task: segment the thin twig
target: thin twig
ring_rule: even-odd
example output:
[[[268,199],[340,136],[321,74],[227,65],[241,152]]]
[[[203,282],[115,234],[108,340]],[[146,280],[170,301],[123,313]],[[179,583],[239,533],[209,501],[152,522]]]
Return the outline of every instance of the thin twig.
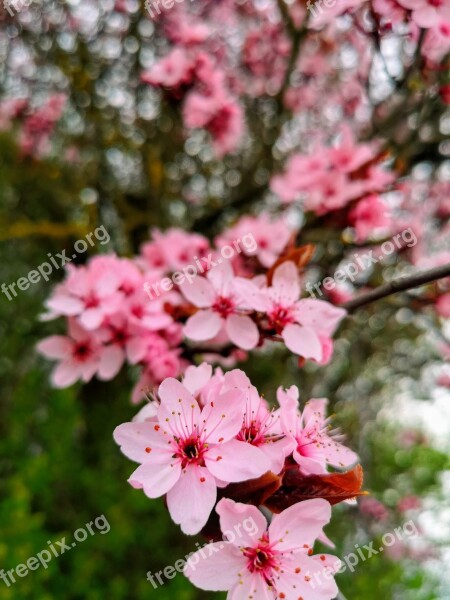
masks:
[[[445,265],[417,273],[411,276],[402,277],[379,287],[367,293],[340,305],[350,313],[359,308],[366,305],[389,296],[396,293],[419,287],[428,283],[450,276],[450,263]]]

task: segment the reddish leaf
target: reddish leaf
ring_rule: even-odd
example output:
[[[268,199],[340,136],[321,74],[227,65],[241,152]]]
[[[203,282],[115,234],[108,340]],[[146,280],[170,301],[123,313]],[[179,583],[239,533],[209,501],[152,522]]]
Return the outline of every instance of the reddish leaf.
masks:
[[[278,513],[298,502],[314,498],[324,498],[333,505],[352,498],[367,494],[361,490],[363,482],[363,470],[360,464],[351,470],[344,473],[336,473],[324,475],[303,475],[297,466],[289,467],[284,473],[282,486],[269,498],[264,503],[272,512]]]

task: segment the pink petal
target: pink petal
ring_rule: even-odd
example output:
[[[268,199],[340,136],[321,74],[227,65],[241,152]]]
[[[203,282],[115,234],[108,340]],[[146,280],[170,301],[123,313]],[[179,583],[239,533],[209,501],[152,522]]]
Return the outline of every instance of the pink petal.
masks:
[[[284,329],[282,333],[282,337],[288,349],[297,354],[303,357],[320,361],[322,357],[322,346],[319,337],[313,329],[293,324],[289,324]]]
[[[323,423],[326,418],[328,399],[324,398],[318,399],[310,399],[305,405],[303,412],[303,420],[304,426],[311,425],[316,421],[320,429],[322,429]]]
[[[227,600],[247,600],[251,599],[258,600],[274,600],[275,597],[273,588],[270,588],[263,577],[260,574],[247,571],[243,573],[243,574],[239,582],[228,595]]]
[[[323,527],[330,521],[331,515],[331,506],[325,499],[311,499],[295,504],[274,517],[269,527],[269,538],[271,543],[276,543],[276,550],[287,551],[301,548],[303,544],[307,544],[312,547],[315,540],[322,532]]]
[[[257,326],[249,316],[231,315],[226,318],[226,331],[231,341],[238,347],[245,350],[251,350],[257,346],[259,339],[259,334]]]
[[[258,478],[270,469],[270,464],[266,456],[257,448],[248,443],[236,440],[232,440],[224,444],[211,447],[205,455],[205,462],[208,469],[215,477],[227,482],[238,482]]]
[[[244,415],[245,405],[243,401],[244,395],[242,391],[238,390],[231,390],[222,394],[206,404],[202,411],[200,419],[205,439],[209,444],[227,442],[237,435],[241,429]]]
[[[197,366],[189,366],[186,370],[183,379],[183,385],[194,395],[201,391],[201,390],[208,382],[212,376],[212,366],[205,362],[204,362]]]
[[[104,317],[103,311],[99,308],[89,308],[82,313],[79,318],[80,323],[85,329],[90,331],[98,328],[102,324]]]
[[[58,388],[64,388],[69,386],[76,382],[80,378],[80,374],[78,370],[72,362],[64,361],[57,366],[52,373],[51,377],[52,385]]]
[[[212,284],[215,290],[220,293],[228,291],[228,285],[232,280],[234,276],[233,269],[229,261],[221,257],[220,257],[214,261],[218,263],[208,271],[207,276],[208,279]]]
[[[297,387],[293,385],[289,389],[285,390],[281,387],[278,388],[277,393],[277,399],[281,409],[281,423],[284,433],[291,434],[295,436],[299,427],[299,417],[298,413],[299,405],[299,391]]]
[[[331,446],[327,447],[326,452],[326,458],[328,463],[332,466],[338,468],[342,468],[350,466],[354,464],[358,461],[358,455],[352,450],[340,443],[333,440],[331,440]]]
[[[200,310],[188,319],[184,328],[184,332],[185,336],[195,341],[202,341],[211,339],[217,335],[222,327],[223,323],[223,319],[216,313],[211,310]]]
[[[148,348],[148,340],[143,336],[137,336],[130,340],[127,344],[126,349],[128,361],[132,364],[136,364],[144,358],[147,352]]]
[[[286,457],[294,450],[296,443],[294,439],[290,437],[285,437],[277,441],[265,443],[258,447],[264,453],[270,462],[270,470],[276,474],[280,473],[284,465]]]
[[[155,462],[166,463],[174,462],[170,459],[174,451],[168,443],[167,438],[160,430],[155,430],[154,423],[150,423],[145,421],[139,422],[130,422],[119,425],[114,431],[113,435],[115,442],[120,446],[121,452],[131,460],[140,463],[148,463],[155,464]]]
[[[232,499],[224,498],[217,504],[216,511],[220,517],[220,526],[225,538],[231,543],[238,547],[250,547],[254,546],[258,539],[262,537],[267,528],[267,521],[261,512],[254,506],[234,502]]]
[[[83,311],[84,307],[84,303],[80,299],[67,295],[56,295],[56,296],[46,301],[45,305],[53,311],[63,315],[70,316],[79,314]]]
[[[172,464],[166,463],[161,465],[147,464],[142,464],[133,472],[128,481],[133,487],[139,489],[143,488],[145,494],[151,499],[159,497],[165,494],[176,484],[180,477],[181,473],[181,467],[179,463]]]
[[[324,456],[320,455],[316,457],[312,456],[305,456],[298,452],[298,450],[294,450],[293,457],[299,466],[301,471],[306,475],[315,474],[324,474],[327,472],[326,465],[326,460]]]
[[[310,557],[300,553],[291,557],[286,557],[283,559],[280,573],[275,577],[274,586],[278,593],[277,599],[283,594],[286,599],[291,599],[296,600],[300,597],[306,600],[333,600],[337,597],[338,589],[336,584],[327,567],[329,561],[321,561],[319,557]],[[335,564],[340,563],[335,557]],[[304,579],[306,574],[311,579]],[[295,596],[291,595],[294,589]]]
[[[313,299],[302,299],[296,305],[295,313],[298,323],[306,327],[310,327],[328,336],[332,336],[342,319],[346,317],[347,313],[344,309],[335,306],[325,301]]]
[[[37,344],[37,348],[38,352],[51,359],[62,359],[67,358],[71,355],[72,345],[73,345],[71,341],[68,337],[55,335],[46,338]]]
[[[251,280],[238,277],[233,280],[233,287],[246,306],[255,310],[262,312],[266,312],[270,307],[270,301],[266,293],[255,285]]]
[[[147,403],[141,409],[133,418],[133,422],[138,422],[151,421],[155,422],[156,420],[155,418],[157,414],[159,406],[159,403],[151,401]]]
[[[217,487],[214,478],[205,467],[193,466],[189,466],[182,472],[177,484],[167,493],[167,505],[171,516],[175,523],[180,525],[182,532],[188,535],[194,535],[200,532],[206,524],[215,504],[217,495]]]
[[[161,384],[158,390],[158,394],[161,401],[161,405],[158,414],[159,421],[176,430],[178,437],[181,432],[188,434],[199,428],[200,409],[196,400],[182,384],[177,380],[173,378],[167,378]]]
[[[276,295],[277,299],[283,300],[284,304],[292,304],[297,301],[300,295],[300,286],[298,270],[294,263],[290,261],[286,261],[279,266],[275,271],[272,283],[272,287]]]
[[[215,297],[214,289],[211,283],[204,277],[196,276],[192,282],[186,281],[180,285],[180,289],[185,298],[193,305],[199,308],[205,308],[209,307],[213,304]]]
[[[203,590],[212,591],[227,591],[235,585],[238,581],[238,573],[246,571],[246,559],[239,550],[231,544],[222,542],[218,542],[209,545],[195,553],[189,558],[184,570],[184,574],[191,582],[195,586]]]
[[[120,370],[125,360],[125,354],[123,350],[116,345],[112,345],[107,347],[102,351],[98,368],[98,378],[102,380],[109,380],[115,377]]]

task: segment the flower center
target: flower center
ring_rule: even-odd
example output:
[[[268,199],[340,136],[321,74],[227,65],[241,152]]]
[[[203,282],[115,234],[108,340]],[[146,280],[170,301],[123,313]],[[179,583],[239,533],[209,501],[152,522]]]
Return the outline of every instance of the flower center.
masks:
[[[79,361],[82,362],[86,361],[90,356],[92,352],[90,347],[88,343],[86,342],[81,342],[75,345],[73,352],[74,358]]]
[[[219,313],[221,317],[225,318],[229,315],[233,313],[235,305],[231,298],[219,296],[216,300],[212,308],[215,312]]]
[[[178,440],[178,449],[174,457],[179,457],[182,461],[182,468],[184,468],[188,465],[193,465],[204,466],[204,457],[205,446],[199,438],[191,438],[184,440]]]
[[[98,298],[93,294],[92,294],[85,298],[85,307],[88,308],[94,308],[98,307],[100,303]]]
[[[251,573],[257,572],[264,576],[269,581],[273,570],[278,570],[279,566],[276,557],[276,553],[272,548],[268,540],[267,533],[260,541],[257,547],[251,548],[245,548],[243,554],[248,559],[247,568]]]
[[[269,314],[269,327],[275,330],[277,334],[281,334],[286,325],[294,322],[290,309],[280,306],[276,306]]]

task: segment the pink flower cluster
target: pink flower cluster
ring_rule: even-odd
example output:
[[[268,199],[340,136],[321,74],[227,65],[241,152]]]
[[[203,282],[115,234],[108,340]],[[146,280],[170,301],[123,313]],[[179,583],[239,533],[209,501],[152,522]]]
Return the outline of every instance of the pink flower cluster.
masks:
[[[197,367],[189,367],[181,383],[173,378],[166,379],[159,387],[156,399],[141,410],[132,422],[119,425],[113,435],[124,454],[139,465],[128,480],[134,488],[141,489],[150,499],[165,496],[170,516],[188,536],[198,533],[205,527],[215,506],[226,542],[212,544],[214,552],[200,551],[192,556],[185,569],[186,576],[199,588],[214,591],[229,591],[229,598],[293,598],[293,592],[311,600],[332,600],[338,590],[331,577],[311,583],[312,576],[331,566],[333,574],[339,567],[339,561],[329,556],[313,556],[312,547],[316,538],[327,540],[323,530],[331,516],[331,506],[324,500],[318,499],[297,503],[273,518],[270,527],[257,508],[227,498],[227,484],[255,479],[268,472],[281,473],[285,465],[298,463],[300,471],[305,474],[327,473],[327,466],[346,467],[356,462],[358,456],[340,443],[333,432],[329,431],[325,399],[310,400],[301,414],[298,407],[298,390],[294,385],[288,390],[278,389],[280,407],[272,411],[242,370],[233,370],[224,374],[219,368],[213,373],[211,366],[205,363]],[[227,541],[227,533],[245,519],[253,521],[253,533],[246,529]],[[219,488],[222,498],[217,504]]]
[[[104,381],[115,377],[125,363],[141,366],[141,373],[132,395],[133,402],[137,402],[167,377],[175,377],[184,372],[192,359],[182,335],[194,342],[209,342],[199,353],[217,353],[224,345],[231,344],[230,361],[238,357],[237,349],[248,351],[277,336],[291,351],[324,364],[330,359],[332,348],[331,336],[346,312],[325,302],[313,300],[299,300],[300,290],[298,272],[293,263],[283,263],[275,272],[272,285],[268,286],[264,274],[252,280],[237,274],[253,274],[276,260],[292,236],[290,230],[282,221],[270,221],[265,217],[245,218],[235,226],[234,233],[256,234],[262,246],[254,255],[236,254],[234,263],[223,258],[219,251],[211,248],[207,239],[195,233],[189,234],[177,229],[153,232],[153,241],[143,244],[140,255],[133,259],[122,259],[112,255],[94,257],[84,266],[66,265],[66,279],[56,287],[46,303],[48,311],[44,319],[67,318],[67,335],[46,338],[38,346],[40,353],[59,362],[52,375],[53,385],[63,388],[79,380],[87,382],[95,375]],[[145,290],[165,277],[190,265],[199,264],[202,259],[206,274],[173,286],[171,291],[150,299]],[[216,240],[220,249],[229,237],[222,235]],[[216,265],[207,270],[206,266],[213,257]]]
[[[196,47],[190,44],[177,46],[164,58],[159,61],[148,71],[142,74],[142,81],[151,85],[160,87],[167,90],[168,94],[177,98],[184,97],[183,116],[184,123],[187,128],[204,128],[211,136],[214,149],[218,157],[235,150],[238,146],[244,130],[244,117],[242,107],[229,88],[225,74],[210,56]]]
[[[198,367],[189,367],[181,383],[176,379],[168,378],[159,386],[157,399],[143,408],[133,422],[122,424],[115,430],[114,437],[126,456],[140,464],[128,481],[133,487],[143,489],[146,495],[152,499],[166,494],[167,504],[172,518],[188,534],[198,533],[206,524],[217,499],[217,488],[224,488],[227,484],[255,479],[270,471],[276,474],[281,472],[287,459],[295,461],[303,473],[326,473],[328,464],[338,468],[348,467],[357,461],[356,454],[341,444],[329,429],[325,409],[327,400],[312,400],[306,404],[302,415],[298,409],[298,389],[294,386],[286,391],[280,388],[277,395],[281,407],[272,411],[242,370],[233,370],[224,374],[219,368],[213,373],[210,365],[204,363]]]
[[[356,200],[385,189],[394,179],[393,175],[376,165],[378,149],[375,143],[356,143],[349,128],[344,126],[339,144],[335,147],[317,146],[313,155],[294,154],[288,161],[285,172],[272,178],[271,189],[286,203],[301,200],[305,210],[320,215],[345,208],[351,201]]]
[[[38,108],[34,109],[30,107],[30,104],[27,98],[10,98],[5,100],[0,103],[0,131],[7,130],[13,125],[15,120],[21,119],[20,128],[18,135],[18,143],[23,155],[40,157],[47,154],[51,150],[50,139],[57,123],[62,116],[67,99],[66,95],[61,93],[57,93],[50,96],[46,102]]]
[[[60,361],[52,375],[52,383],[58,387],[65,387],[80,379],[87,383],[94,375],[103,380],[109,380],[115,377],[125,362],[132,365],[140,363],[143,367],[141,378],[133,393],[133,400],[138,401],[147,389],[171,375],[177,375],[184,369],[179,347],[182,337],[181,328],[164,309],[162,301],[150,302],[143,287],[145,281],[161,277],[162,271],[151,270],[142,271],[133,260],[120,259],[113,255],[93,257],[86,266],[67,265],[67,278],[58,285],[46,303],[49,312],[43,318],[50,319],[62,316],[68,319],[68,332],[66,336],[52,336],[42,341],[38,346],[39,351],[49,358]]]

